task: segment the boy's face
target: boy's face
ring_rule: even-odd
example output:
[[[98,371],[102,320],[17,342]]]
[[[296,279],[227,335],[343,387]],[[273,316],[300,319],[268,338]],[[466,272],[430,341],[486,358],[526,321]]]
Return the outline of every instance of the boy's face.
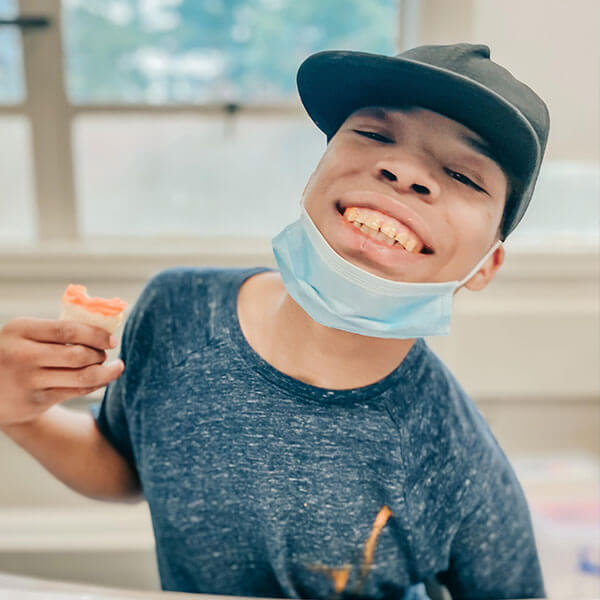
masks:
[[[405,108],[365,107],[351,114],[336,132],[306,186],[303,196],[304,206],[321,233],[338,254],[365,270],[387,279],[410,282],[441,282],[463,279],[496,241],[507,194],[507,178],[498,164],[472,145],[488,146],[481,137],[463,125],[438,113],[419,107]],[[434,253],[414,253],[371,238],[339,213],[352,206],[369,208],[396,219],[417,234],[420,247],[423,242]],[[504,253],[501,245],[465,287],[480,289],[487,284],[502,263]],[[476,140],[470,144],[464,140]]]

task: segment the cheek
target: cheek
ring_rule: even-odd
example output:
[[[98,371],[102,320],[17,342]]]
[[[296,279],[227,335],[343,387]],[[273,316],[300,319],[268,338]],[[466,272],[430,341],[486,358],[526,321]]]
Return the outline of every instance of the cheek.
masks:
[[[490,233],[496,229],[501,213],[498,203],[491,198],[487,197],[476,197],[470,198],[468,202],[456,203],[456,209],[453,213],[452,218],[456,229],[465,233],[469,238],[475,242],[479,239],[487,239]]]
[[[484,246],[490,235],[491,222],[489,212],[480,208],[475,210],[472,205],[456,203],[452,210],[445,213],[443,217],[442,234],[444,239],[445,253],[450,260],[462,261],[477,252],[479,248]]]
[[[335,194],[340,191],[347,190],[349,185],[356,181],[356,177],[364,171],[364,160],[362,166],[359,160],[355,164],[344,155],[337,154],[332,156],[324,156],[312,176],[312,180],[307,187],[307,194],[323,196],[325,194]]]
[[[502,218],[504,207],[504,203],[501,204],[497,203],[496,204],[488,206],[485,212],[481,229],[487,233],[486,238],[495,237],[496,233],[497,232]]]

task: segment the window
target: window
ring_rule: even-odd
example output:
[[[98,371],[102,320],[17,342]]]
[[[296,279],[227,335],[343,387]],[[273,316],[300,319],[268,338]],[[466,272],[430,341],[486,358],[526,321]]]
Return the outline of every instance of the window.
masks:
[[[40,16],[49,17],[49,28],[31,28],[24,37],[16,27],[0,27],[0,170],[4,186],[0,201],[0,243],[25,242],[110,236],[206,236],[210,235],[271,237],[298,214],[298,198],[325,147],[325,138],[303,111],[296,93],[295,76],[299,63],[312,52],[327,49],[353,49],[391,54],[408,45],[446,42],[426,39],[423,33],[431,30],[428,0],[327,0],[62,0],[49,0],[39,4]],[[600,178],[597,161],[547,160],[544,166],[528,213],[510,238],[535,242],[550,240],[598,241]],[[0,0],[0,18],[11,18],[19,13],[19,0]],[[474,23],[484,23],[488,3],[478,5]]]
[[[375,2],[352,0],[305,1],[275,0],[64,0],[62,4],[68,93],[73,103],[150,103],[154,104],[187,103],[197,104],[230,102],[259,104],[294,103],[296,98],[295,72],[302,59],[311,53],[322,49],[355,47],[372,52],[393,53],[395,49],[397,0],[379,0]]]
[[[8,27],[0,30],[0,103],[5,104],[9,104],[21,102],[24,98],[23,68],[22,64],[20,32],[17,30]],[[16,0],[0,0],[0,18],[5,19],[10,19],[15,17],[17,13]]]
[[[28,119],[22,115],[12,111],[12,106],[23,102],[25,95],[21,36],[19,31],[11,27],[0,28],[0,108],[0,128],[0,179],[2,183],[2,193],[0,193],[0,239],[9,241],[15,239],[32,241],[35,237],[35,227],[32,184],[32,171],[30,143],[30,125]],[[16,0],[0,0],[0,19],[13,19],[17,13]]]

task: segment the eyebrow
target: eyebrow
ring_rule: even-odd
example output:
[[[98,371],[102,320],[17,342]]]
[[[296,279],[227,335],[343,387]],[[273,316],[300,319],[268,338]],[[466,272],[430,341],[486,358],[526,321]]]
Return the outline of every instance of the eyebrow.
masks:
[[[495,162],[498,167],[502,170],[502,166],[496,155],[492,151],[488,143],[484,141],[473,137],[467,134],[461,134],[460,139],[464,144],[468,146],[473,150]]]
[[[390,123],[392,122],[392,119],[386,110],[378,107],[368,107],[360,110],[360,114],[352,115],[357,118],[364,117],[371,117],[377,120],[384,121]]]

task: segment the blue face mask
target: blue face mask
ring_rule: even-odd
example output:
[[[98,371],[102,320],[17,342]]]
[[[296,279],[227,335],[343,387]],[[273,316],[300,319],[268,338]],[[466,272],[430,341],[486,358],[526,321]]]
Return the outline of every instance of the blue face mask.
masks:
[[[500,244],[499,239],[480,261],[462,281],[424,283],[392,281],[375,275],[356,266],[343,258],[332,249],[301,204],[301,213],[299,219],[287,226],[272,239],[272,247],[285,288],[292,298],[316,321],[325,326],[372,337],[404,339],[440,335],[448,335],[454,291],[472,277]]]

